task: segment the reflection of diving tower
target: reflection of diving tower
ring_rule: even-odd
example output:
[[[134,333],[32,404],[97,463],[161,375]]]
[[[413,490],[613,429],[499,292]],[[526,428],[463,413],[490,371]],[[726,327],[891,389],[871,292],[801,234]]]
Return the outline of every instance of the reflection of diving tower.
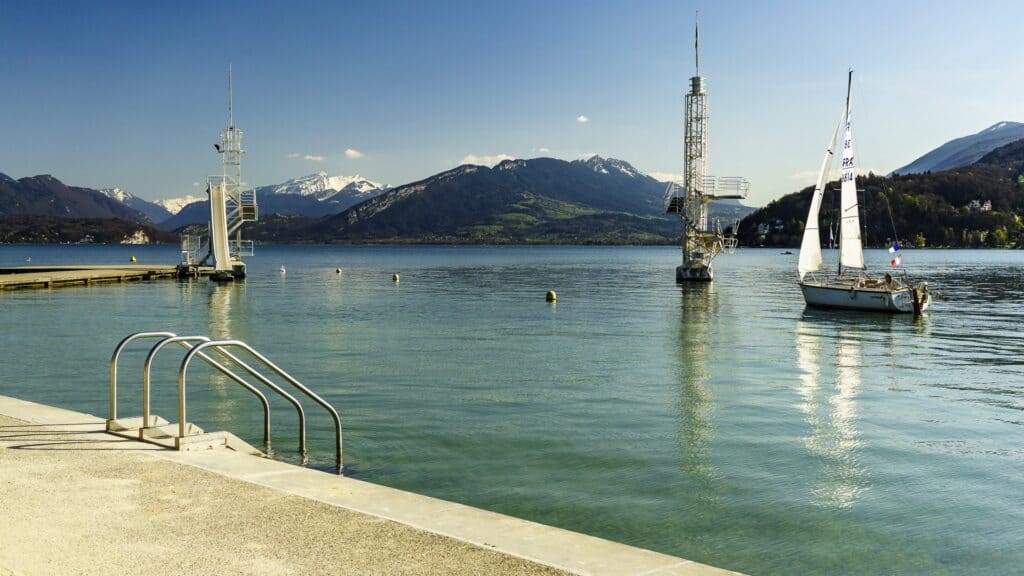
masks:
[[[206,178],[210,209],[209,230],[205,245],[205,255],[200,259],[196,258],[203,252],[203,238],[194,236],[183,236],[183,266],[207,266],[212,258],[214,271],[211,277],[215,280],[229,281],[235,278],[245,278],[247,268],[241,259],[242,255],[252,255],[252,241],[242,241],[241,236],[242,223],[257,220],[258,212],[254,190],[243,191],[240,165],[243,152],[241,141],[244,133],[233,125],[231,71],[229,65],[228,78],[228,125],[221,133],[221,144],[215,146],[222,159],[222,174]]]
[[[714,275],[710,263],[721,252],[733,253],[737,244],[736,233],[738,222],[732,223],[724,230],[720,220],[709,221],[707,206],[709,202],[720,199],[736,199],[745,198],[750,186],[748,181],[743,178],[706,176],[708,139],[708,113],[707,94],[704,88],[704,78],[699,75],[699,28],[697,28],[695,38],[696,75],[690,79],[691,90],[686,96],[685,114],[686,118],[684,145],[685,172],[683,185],[674,182],[669,184],[665,196],[666,212],[679,214],[684,226],[683,263],[676,270],[677,282],[693,280],[710,281]]]

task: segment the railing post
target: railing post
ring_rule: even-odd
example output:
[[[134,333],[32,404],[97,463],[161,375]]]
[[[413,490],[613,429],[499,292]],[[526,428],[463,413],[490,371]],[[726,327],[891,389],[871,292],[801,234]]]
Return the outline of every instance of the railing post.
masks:
[[[185,404],[186,390],[186,382],[185,373],[189,364],[194,356],[198,356],[206,361],[212,366],[259,396],[264,403],[267,416],[265,419],[266,435],[269,445],[269,405],[261,392],[202,352],[207,348],[213,348],[226,358],[248,372],[264,384],[279,394],[296,408],[299,420],[300,443],[300,451],[304,456],[306,452],[306,425],[304,411],[301,404],[290,394],[229,352],[220,348],[224,343],[238,341],[211,341],[207,340],[191,348],[183,360],[179,372],[179,420],[186,412]],[[184,436],[185,426],[183,419],[179,423],[179,433]]]
[[[116,346],[111,358],[109,368],[109,422],[117,419],[117,365],[120,354],[127,345],[134,340],[142,338],[159,337],[172,337],[176,334],[169,332],[137,332],[126,337]]]
[[[333,419],[336,433],[336,461],[339,476],[343,474],[343,447],[341,421],[340,416],[332,406],[315,393],[247,344],[239,341],[228,341],[233,345],[242,348],[301,391],[325,409]]]
[[[263,364],[315,402],[328,411],[334,421],[336,434],[336,462],[339,474],[343,474],[342,433],[340,416],[332,406],[315,393],[244,342],[237,340],[219,340],[199,344],[190,351],[182,362],[179,372],[179,418],[185,414],[184,401],[186,393],[185,385],[187,368],[193,357],[201,350],[208,347],[215,347],[223,354],[228,355],[222,348],[229,347],[239,347],[246,351]],[[257,373],[232,356],[229,356],[232,360],[251,373]],[[303,425],[302,432],[304,437],[305,426]],[[266,383],[265,378],[259,378]],[[181,424],[183,430],[185,425]]]
[[[270,380],[253,368],[234,355],[218,346],[219,347],[215,347],[220,354],[233,363],[244,370],[257,379],[262,383],[276,392],[293,405],[297,411],[299,422],[299,451],[304,457],[307,453],[306,442],[306,431],[304,410],[300,402],[293,396]]]

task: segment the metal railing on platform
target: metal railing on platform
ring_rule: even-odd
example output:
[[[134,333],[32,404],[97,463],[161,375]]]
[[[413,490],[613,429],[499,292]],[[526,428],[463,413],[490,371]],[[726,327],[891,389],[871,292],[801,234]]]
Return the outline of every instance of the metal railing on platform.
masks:
[[[157,425],[150,412],[151,382],[151,368],[157,353],[169,344],[177,344],[188,350],[178,371],[178,439],[188,436],[185,404],[188,366],[197,356],[210,366],[247,390],[259,399],[263,408],[264,437],[265,451],[268,455],[272,454],[270,405],[265,395],[258,389],[221,362],[217,361],[204,351],[216,352],[227,362],[239,368],[279,395],[295,407],[299,422],[299,451],[305,464],[307,454],[305,413],[301,404],[296,398],[271,380],[261,372],[231,352],[226,348],[239,348],[246,352],[264,366],[325,409],[334,421],[336,436],[336,461],[339,475],[343,469],[341,419],[336,410],[329,403],[247,344],[238,340],[222,340],[214,341],[205,336],[178,336],[172,332],[158,331],[134,333],[123,339],[116,347],[110,361],[110,409],[108,429],[118,420],[117,393],[118,362],[122,352],[132,341],[151,338],[161,338],[149,351],[143,366],[142,407],[140,438],[145,439],[145,430]]]

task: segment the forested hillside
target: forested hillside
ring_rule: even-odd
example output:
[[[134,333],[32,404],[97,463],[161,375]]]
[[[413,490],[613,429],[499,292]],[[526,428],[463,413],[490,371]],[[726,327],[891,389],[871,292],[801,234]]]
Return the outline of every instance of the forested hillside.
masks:
[[[903,242],[923,247],[1022,247],[1022,218],[1024,211],[1024,139],[996,149],[971,166],[939,172],[887,177],[870,175],[856,179],[860,191],[862,234],[866,246],[883,246],[897,237]],[[740,226],[741,245],[799,247],[812,193],[812,186],[774,201],[744,219]],[[820,220],[822,245],[829,244],[829,229],[838,223],[838,182],[831,182],[824,193]]]

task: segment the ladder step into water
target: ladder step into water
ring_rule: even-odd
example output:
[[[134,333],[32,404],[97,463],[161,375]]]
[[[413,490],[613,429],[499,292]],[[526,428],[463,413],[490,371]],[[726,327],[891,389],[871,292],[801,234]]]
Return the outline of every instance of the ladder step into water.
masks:
[[[224,448],[256,455],[272,456],[270,404],[260,388],[250,382],[246,377],[253,379],[291,404],[296,410],[298,419],[299,451],[304,465],[307,461],[305,410],[298,399],[270,378],[265,372],[270,372],[292,388],[327,411],[335,425],[336,464],[338,474],[343,474],[341,419],[336,409],[322,398],[247,344],[238,340],[214,340],[206,336],[180,336],[168,331],[138,332],[125,337],[116,347],[110,361],[109,403],[110,407],[106,428],[110,433],[159,445],[171,449],[185,451]],[[263,408],[264,446],[261,451],[229,431],[206,432],[194,423],[188,422],[186,401],[188,367],[197,358],[241,386],[258,398]],[[151,381],[150,375],[153,361],[160,350],[175,343],[187,351],[178,368],[178,422],[173,424],[164,418],[150,413]],[[119,418],[117,408],[117,379],[119,358],[124,349],[133,342],[142,339],[157,339],[147,355],[143,369],[142,396],[142,416]],[[242,351],[249,361],[237,356],[232,350]]]

